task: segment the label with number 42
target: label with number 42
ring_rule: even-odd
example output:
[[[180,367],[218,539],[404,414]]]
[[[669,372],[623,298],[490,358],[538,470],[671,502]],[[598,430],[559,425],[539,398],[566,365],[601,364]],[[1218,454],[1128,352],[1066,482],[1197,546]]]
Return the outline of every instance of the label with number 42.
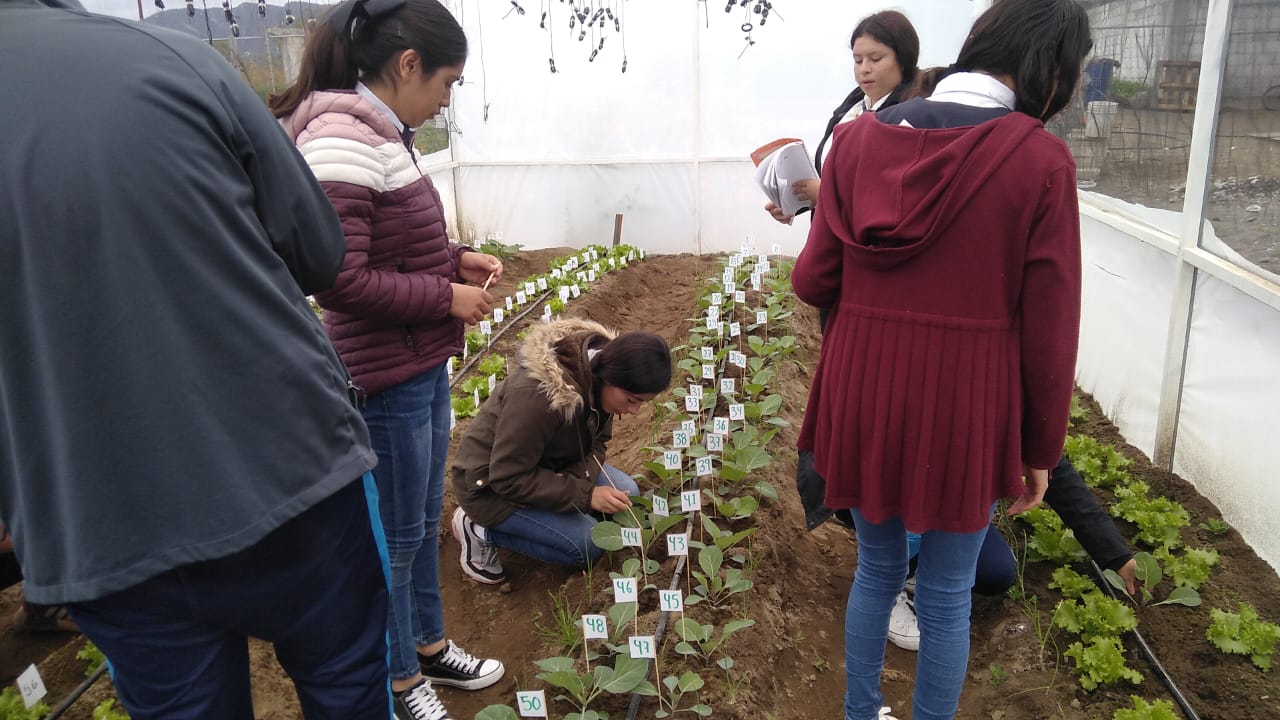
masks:
[[[654,516],[661,517],[668,517],[670,513],[668,500],[666,498],[655,495],[652,498],[652,511]]]

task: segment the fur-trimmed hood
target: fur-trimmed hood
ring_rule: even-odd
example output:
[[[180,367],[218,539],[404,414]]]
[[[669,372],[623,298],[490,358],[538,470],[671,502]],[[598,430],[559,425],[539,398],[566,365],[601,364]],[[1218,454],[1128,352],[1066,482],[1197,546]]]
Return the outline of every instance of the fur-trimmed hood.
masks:
[[[615,338],[618,332],[594,321],[576,318],[566,318],[547,323],[535,323],[523,342],[517,355],[517,364],[524,368],[538,381],[540,390],[547,398],[552,409],[561,414],[566,422],[572,421],[593,395],[588,351]]]

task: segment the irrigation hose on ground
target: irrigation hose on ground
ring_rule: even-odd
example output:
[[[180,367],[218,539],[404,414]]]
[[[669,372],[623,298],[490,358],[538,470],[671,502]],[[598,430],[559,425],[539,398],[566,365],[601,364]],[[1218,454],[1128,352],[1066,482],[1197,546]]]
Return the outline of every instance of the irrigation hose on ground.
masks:
[[[44,720],[56,720],[60,717],[100,678],[107,672],[107,664],[105,662],[76,688],[47,715]]]
[[[1199,716],[1160,662],[1152,649],[1140,632],[1136,628],[1131,631],[1136,639],[1143,654],[1153,667],[1156,673],[1178,704],[1187,720],[1200,720]],[[1111,598],[1118,599],[1114,590],[1106,579],[1101,568],[1090,558],[1090,564],[1099,582],[1098,583]]]
[[[493,344],[508,330],[514,326],[529,313],[542,305],[543,301],[551,295],[552,291],[548,290],[537,298],[527,304],[527,307],[504,324],[502,328],[495,333],[490,335],[488,345],[484,351],[478,352],[469,359],[459,370],[454,373],[450,383],[451,390],[479,360],[490,351]]]

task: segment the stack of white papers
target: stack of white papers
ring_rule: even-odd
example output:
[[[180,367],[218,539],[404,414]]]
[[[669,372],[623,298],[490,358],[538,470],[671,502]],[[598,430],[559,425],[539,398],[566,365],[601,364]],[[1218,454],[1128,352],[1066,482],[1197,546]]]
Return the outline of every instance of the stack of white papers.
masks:
[[[795,195],[793,186],[798,180],[819,179],[813,163],[802,141],[792,141],[778,146],[758,161],[755,179],[770,201],[782,209],[785,214],[792,215],[804,208],[812,208],[812,202],[799,200]]]

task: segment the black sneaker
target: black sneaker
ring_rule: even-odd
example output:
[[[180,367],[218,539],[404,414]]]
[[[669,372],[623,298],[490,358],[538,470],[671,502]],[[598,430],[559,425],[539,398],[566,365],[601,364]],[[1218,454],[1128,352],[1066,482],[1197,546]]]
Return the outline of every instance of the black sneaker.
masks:
[[[505,669],[502,663],[495,659],[477,658],[464,651],[451,641],[448,641],[445,649],[432,658],[418,654],[421,671],[426,678],[435,684],[470,690],[476,690],[488,687],[496,683],[503,677]]]
[[[475,581],[486,584],[500,584],[506,581],[505,573],[498,558],[496,546],[483,537],[483,529],[470,520],[460,506],[453,513],[451,525],[453,534],[461,546],[460,564],[465,574]]]
[[[394,693],[394,720],[450,720],[448,713],[436,694],[430,683],[427,679],[423,679],[415,685],[400,693]]]

